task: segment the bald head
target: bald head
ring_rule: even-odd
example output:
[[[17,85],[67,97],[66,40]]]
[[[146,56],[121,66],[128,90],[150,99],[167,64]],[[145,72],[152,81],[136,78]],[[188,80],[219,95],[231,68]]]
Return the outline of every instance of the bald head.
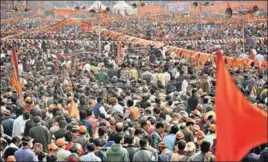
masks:
[[[123,130],[123,123],[121,121],[120,123],[116,123],[115,127],[116,125],[116,131],[118,132],[122,132]]]

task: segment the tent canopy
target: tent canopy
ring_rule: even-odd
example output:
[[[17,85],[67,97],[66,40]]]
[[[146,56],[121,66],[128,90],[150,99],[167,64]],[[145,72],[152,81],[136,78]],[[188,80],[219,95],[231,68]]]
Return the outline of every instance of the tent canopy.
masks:
[[[89,10],[93,10],[91,9],[98,10],[100,8],[103,10],[107,9],[106,8],[106,6],[102,4],[103,3],[99,1],[95,1],[88,9]]]
[[[134,14],[132,13],[136,10],[134,9],[133,8],[133,7],[125,2],[126,1],[118,1],[113,7],[113,9],[112,7],[114,13],[116,13],[121,12],[119,13],[124,14],[125,12],[125,11],[129,14]]]

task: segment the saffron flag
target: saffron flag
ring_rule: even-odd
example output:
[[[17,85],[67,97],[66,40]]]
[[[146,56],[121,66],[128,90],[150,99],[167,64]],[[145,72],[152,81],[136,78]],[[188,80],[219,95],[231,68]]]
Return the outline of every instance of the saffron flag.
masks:
[[[23,98],[21,85],[14,71],[14,69],[10,76],[10,84],[13,89],[15,89],[15,90],[17,93],[19,97],[20,103],[21,104],[23,105],[24,101],[24,98]]]
[[[106,26],[107,24],[108,26],[108,14],[106,13],[100,13],[101,18],[100,16],[102,25]]]
[[[118,43],[117,57],[117,63],[118,65],[123,63],[124,60],[124,56],[122,50],[122,44],[120,43]]]
[[[17,78],[18,79],[19,79],[18,64],[18,57],[17,56],[14,48],[12,48],[11,61],[13,66],[11,67],[13,67],[13,71]]]
[[[239,161],[253,148],[259,145],[267,142],[267,114],[263,111],[251,105],[247,99],[243,95],[234,83],[228,71],[225,69],[223,57],[220,53],[217,57],[217,61],[216,100],[217,128],[216,151],[216,161]]]
[[[87,32],[92,31],[92,24],[85,21],[81,21],[81,29],[83,32]]]
[[[252,11],[248,11],[246,15],[247,20],[249,21],[253,20],[253,15]]]
[[[80,120],[79,110],[78,109],[77,105],[72,98],[69,111],[69,116],[74,117],[78,120]]]

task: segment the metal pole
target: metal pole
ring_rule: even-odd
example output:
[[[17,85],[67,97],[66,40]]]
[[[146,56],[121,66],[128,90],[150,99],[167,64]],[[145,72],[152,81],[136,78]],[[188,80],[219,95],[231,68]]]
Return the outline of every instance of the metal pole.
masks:
[[[99,46],[99,54],[101,54],[101,29],[98,34]],[[98,23],[99,29],[101,27],[100,22],[100,13],[98,13]]]
[[[245,41],[244,43],[245,37],[245,33],[244,29],[245,31],[244,26],[244,18],[242,19],[243,21],[243,53],[245,53]]]

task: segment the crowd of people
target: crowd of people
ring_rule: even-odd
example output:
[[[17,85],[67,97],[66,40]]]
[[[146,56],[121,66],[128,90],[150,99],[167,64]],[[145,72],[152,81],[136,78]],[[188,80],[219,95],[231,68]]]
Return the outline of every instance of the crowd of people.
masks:
[[[216,137],[217,127],[215,109],[216,66],[209,59],[201,69],[193,62],[182,59],[176,59],[162,49],[156,49],[149,47],[142,51],[138,51],[130,44],[123,44],[124,61],[121,65],[116,62],[118,50],[117,42],[103,43],[99,52],[97,39],[98,34],[90,32],[81,32],[78,27],[67,26],[58,31],[42,31],[38,33],[22,35],[18,38],[32,41],[1,40],[1,145],[0,149],[1,161],[13,162],[18,161],[64,161],[68,162],[83,161],[99,161],[103,162],[118,161],[146,161],[150,162],[189,161],[215,161]],[[244,69],[230,68],[229,71],[237,85],[250,102],[267,112],[268,92],[267,68],[261,71],[253,64],[251,69]],[[15,46],[18,59],[18,73],[21,83],[24,102],[21,103],[18,94],[10,85],[10,74],[12,70],[11,50]],[[241,161],[268,161],[268,148],[267,143],[253,148]],[[77,107],[80,115],[70,115],[70,109]],[[125,24],[132,25],[136,24],[125,20]],[[130,34],[136,34],[132,30],[126,31]],[[81,40],[73,42],[62,41],[67,40]],[[57,42],[50,43],[50,38]],[[38,43],[35,39],[43,40]],[[249,55],[248,48],[245,55]],[[255,32],[251,33],[256,36]]]

